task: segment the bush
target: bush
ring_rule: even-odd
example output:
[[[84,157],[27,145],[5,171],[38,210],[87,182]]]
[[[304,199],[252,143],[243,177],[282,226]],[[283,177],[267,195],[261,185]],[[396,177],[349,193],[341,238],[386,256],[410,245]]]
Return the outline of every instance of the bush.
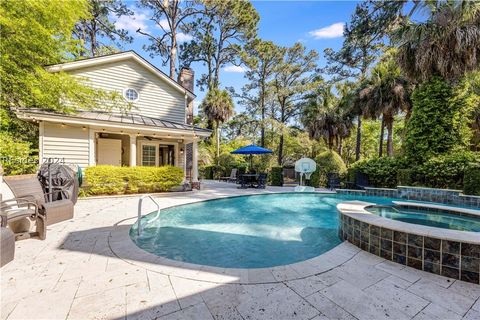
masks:
[[[214,169],[214,179],[223,176],[230,176],[231,170],[235,168],[239,169],[242,168],[246,168],[247,164],[245,162],[242,157],[225,152],[225,153],[220,154],[218,161],[218,165]]]
[[[457,152],[434,157],[428,160],[416,169],[418,177],[416,178],[425,186],[435,188],[463,189],[463,181],[465,170],[471,166],[471,165],[480,161],[480,157],[478,153],[468,152]]]
[[[465,170],[464,179],[464,194],[480,196],[480,166],[478,165],[474,165],[476,166],[471,166]]]
[[[35,151],[31,149],[31,144],[20,140],[16,140],[13,136],[5,132],[0,132],[0,139],[1,143],[0,148],[0,159],[5,175],[30,174],[35,172],[38,166],[38,157],[30,155]]]
[[[338,173],[343,176],[347,170],[346,166],[342,159],[340,155],[334,151],[329,150],[320,153],[315,159],[316,165],[317,166],[316,171],[312,174],[310,179],[310,183],[313,187],[326,186],[327,184],[327,173]]]
[[[270,173],[270,178],[272,187],[273,186],[283,186],[283,168],[281,167],[272,167]]]
[[[401,186],[411,186],[413,183],[413,177],[414,171],[410,169],[398,169],[397,178],[397,184]]]
[[[466,105],[463,98],[457,96],[456,90],[449,85],[446,81],[440,78],[434,78],[415,89],[412,95],[413,109],[412,115],[407,124],[405,147],[406,154],[409,159],[416,163],[421,163],[433,156],[437,156],[451,151],[454,147],[465,146],[465,140],[463,136],[465,121],[465,117],[461,114],[465,112]]]
[[[131,193],[163,192],[168,191],[172,188],[181,184],[183,177],[183,170],[177,167],[170,166],[154,167],[128,167],[106,166],[91,166],[85,169],[85,183],[82,189],[82,194],[87,195],[122,194]]]
[[[205,179],[213,179],[214,166],[203,166],[199,168],[199,172],[200,176],[201,177]]]
[[[398,185],[397,180],[398,171],[400,168],[404,168],[404,159],[399,157],[384,157],[380,158],[376,158],[362,161],[355,163],[352,167],[352,171],[358,171],[363,173],[367,175],[369,180],[369,184],[374,187],[394,188]]]

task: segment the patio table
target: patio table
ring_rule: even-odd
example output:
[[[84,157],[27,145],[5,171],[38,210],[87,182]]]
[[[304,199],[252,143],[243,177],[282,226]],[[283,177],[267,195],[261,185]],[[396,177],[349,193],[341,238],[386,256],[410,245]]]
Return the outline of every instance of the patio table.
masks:
[[[241,174],[240,177],[241,187],[239,188],[246,188],[250,187],[251,188],[255,188],[255,187],[254,183],[257,182],[258,178],[258,174]],[[247,185],[248,183],[248,187]]]

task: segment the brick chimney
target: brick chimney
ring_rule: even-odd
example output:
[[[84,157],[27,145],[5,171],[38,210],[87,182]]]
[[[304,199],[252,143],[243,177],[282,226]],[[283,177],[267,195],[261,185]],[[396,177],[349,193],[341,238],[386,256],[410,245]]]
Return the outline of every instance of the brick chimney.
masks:
[[[182,67],[180,72],[178,76],[178,83],[188,90],[192,92],[194,91],[194,74],[193,70],[187,67]],[[193,122],[193,100],[188,103],[186,114],[186,123],[188,124],[192,124]]]

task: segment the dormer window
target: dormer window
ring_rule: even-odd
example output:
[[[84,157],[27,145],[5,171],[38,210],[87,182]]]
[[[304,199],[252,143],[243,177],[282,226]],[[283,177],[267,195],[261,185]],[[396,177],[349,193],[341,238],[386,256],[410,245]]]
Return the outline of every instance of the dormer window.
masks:
[[[124,90],[124,98],[129,102],[134,102],[138,100],[139,98],[139,94],[137,90],[130,88],[128,88]]]

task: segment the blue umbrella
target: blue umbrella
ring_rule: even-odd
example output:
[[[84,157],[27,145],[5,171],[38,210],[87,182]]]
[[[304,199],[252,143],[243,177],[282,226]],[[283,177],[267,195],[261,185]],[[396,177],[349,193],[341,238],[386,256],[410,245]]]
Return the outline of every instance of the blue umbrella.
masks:
[[[271,154],[273,150],[271,150],[257,146],[253,144],[238,149],[231,152],[231,154],[237,154],[250,155],[250,166],[252,169],[252,155],[255,154]]]

